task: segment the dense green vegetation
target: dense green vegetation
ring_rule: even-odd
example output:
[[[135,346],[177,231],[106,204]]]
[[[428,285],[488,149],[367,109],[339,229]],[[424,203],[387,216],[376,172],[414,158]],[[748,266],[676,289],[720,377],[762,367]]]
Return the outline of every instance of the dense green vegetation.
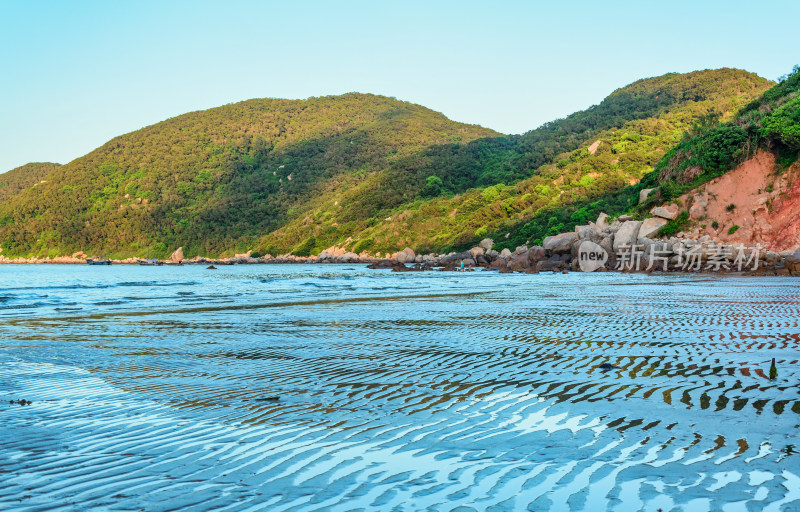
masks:
[[[55,168],[60,165],[56,163],[35,162],[27,164],[2,174],[0,174],[0,202],[18,194],[24,190],[37,185],[48,174]]]
[[[638,199],[638,192],[630,187],[651,171],[669,149],[679,143],[684,132],[707,118],[728,117],[769,88],[770,82],[744,71],[726,69],[665,76],[642,80],[613,93],[599,105],[520,136],[476,140],[460,147],[436,147],[397,161],[391,168],[362,183],[352,184],[316,201],[306,213],[262,239],[260,248],[271,253],[292,250],[295,244],[313,235],[316,253],[332,244],[345,245],[354,251],[393,252],[407,245],[425,251],[467,247],[488,234],[505,248],[539,241],[547,235],[558,233],[595,218],[600,211],[622,212]],[[426,190],[438,186],[442,196],[430,199]],[[428,184],[433,176],[437,185]]]
[[[779,166],[788,167],[800,157],[800,139],[796,138],[800,130],[800,70],[796,65],[792,72],[782,78],[781,82],[745,105],[732,117],[724,122],[717,110],[701,116],[682,136],[680,141],[659,160],[653,171],[644,175],[640,182],[611,193],[593,202],[579,202],[555,211],[547,218],[548,212],[539,212],[520,230],[531,238],[544,233],[543,227],[553,223],[554,218],[563,225],[558,229],[569,228],[580,222],[576,216],[585,211],[584,218],[594,218],[601,210],[613,215],[630,212],[641,218],[655,205],[675,198],[731,170],[760,149],[775,152]],[[688,212],[683,211],[677,220],[671,222],[662,230],[662,234],[673,235],[688,224]],[[638,205],[639,191],[649,188],[655,189],[644,203]],[[729,235],[737,230],[738,226],[729,230]],[[729,212],[736,205],[729,205]]]
[[[728,122],[721,123],[715,118],[705,118],[685,134],[681,142],[669,152],[656,167],[655,172],[644,180],[647,185],[658,186],[658,194],[653,194],[655,199],[663,201],[669,200],[731,170],[761,148],[774,152],[782,165],[786,166],[796,161],[800,152],[800,70],[796,65],[792,73],[784,77],[781,82],[744,107]]]
[[[639,183],[621,189],[594,201],[579,202],[558,210],[546,220],[547,212],[538,212],[526,226],[530,237],[543,234],[542,227],[555,218],[568,229],[577,223],[576,215],[585,212],[584,218],[592,218],[602,210],[612,215],[631,213],[641,218],[652,206],[675,198],[731,170],[761,148],[776,154],[779,165],[786,167],[796,161],[800,155],[800,100],[800,70],[796,65],[792,72],[783,77],[779,83],[743,106],[729,119],[714,110],[700,116],[682,136],[679,142],[658,161],[653,171],[644,175]],[[682,213],[680,217],[665,227],[664,234],[673,234],[687,225],[688,215]],[[639,191],[649,188],[656,189],[642,205],[638,204]]]
[[[276,228],[302,208],[306,202],[341,181],[356,180],[389,165],[392,161],[436,144],[467,141],[497,134],[485,128],[452,122],[440,114],[417,105],[373,95],[351,94],[300,101],[280,100],[252,100],[200,112],[186,114],[112,140],[86,156],[50,171],[45,184],[24,190],[0,203],[0,242],[5,254],[53,255],[80,251],[121,256],[148,254],[163,257],[180,245],[186,254],[220,254],[249,248],[259,235]]]
[[[657,188],[653,202],[681,184],[664,166],[682,163],[679,148],[686,147],[702,166],[721,170],[739,160],[740,153],[701,153],[695,148],[739,145],[753,130],[742,125],[741,107],[765,100],[774,113],[759,118],[759,143],[794,147],[797,110],[784,93],[764,100],[770,82],[742,70],[724,69],[663,76],[642,80],[616,91],[598,105],[520,135],[504,136],[477,126],[456,123],[423,107],[379,96],[356,94],[305,100],[253,100],[177,117],[117,138],[75,162],[48,170],[43,183],[24,186],[0,199],[0,243],[4,255],[54,255],[79,251],[120,256],[164,256],[180,245],[186,255],[223,255],[253,249],[258,253],[315,254],[334,244],[357,252],[386,253],[410,246],[421,251],[443,251],[465,247],[488,235],[507,248],[536,241],[594,219],[601,210],[615,215],[635,206],[641,188]],[[777,87],[793,82],[794,74]],[[692,164],[680,168],[683,177]]]

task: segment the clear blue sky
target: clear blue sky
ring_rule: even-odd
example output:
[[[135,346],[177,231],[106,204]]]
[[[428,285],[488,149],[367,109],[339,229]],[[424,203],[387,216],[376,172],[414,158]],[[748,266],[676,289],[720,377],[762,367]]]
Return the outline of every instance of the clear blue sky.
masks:
[[[774,80],[800,61],[800,1],[571,1],[397,1],[393,2],[191,1],[72,1],[0,0],[0,173],[30,161],[67,162],[86,153],[111,138],[186,112],[257,97],[302,98],[356,91],[382,94],[425,105],[458,121],[480,124],[505,133],[519,133],[599,102],[612,91],[642,77],[718,67],[742,68]]]

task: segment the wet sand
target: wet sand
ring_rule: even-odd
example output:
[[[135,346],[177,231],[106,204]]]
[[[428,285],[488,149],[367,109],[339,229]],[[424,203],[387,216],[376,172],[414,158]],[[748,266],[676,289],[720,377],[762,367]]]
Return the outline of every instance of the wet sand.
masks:
[[[800,421],[800,288],[793,278],[618,275],[497,275],[489,273],[393,273],[352,266],[244,266],[208,272],[201,268],[0,266],[0,510],[599,510],[800,510],[800,479],[797,432]],[[766,375],[773,356],[778,364],[779,378],[771,382]],[[8,404],[24,398],[30,405]]]

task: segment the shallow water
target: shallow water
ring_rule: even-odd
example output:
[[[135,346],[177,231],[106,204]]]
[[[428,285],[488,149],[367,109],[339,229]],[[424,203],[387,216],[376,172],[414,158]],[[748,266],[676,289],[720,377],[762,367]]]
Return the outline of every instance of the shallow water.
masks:
[[[800,422],[800,283],[797,279],[595,274],[394,273],[355,266],[228,266],[212,272],[201,267],[2,265],[0,269],[0,509],[5,510],[575,510],[800,511],[800,461],[797,435]],[[772,382],[765,375],[774,356],[780,377]],[[31,406],[7,403],[19,399],[32,400]],[[602,372],[603,362],[619,368]]]

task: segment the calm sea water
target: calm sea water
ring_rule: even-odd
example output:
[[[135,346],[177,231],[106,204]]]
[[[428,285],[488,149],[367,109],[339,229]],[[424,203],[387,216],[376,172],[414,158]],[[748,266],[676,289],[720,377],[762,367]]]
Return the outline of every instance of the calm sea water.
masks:
[[[177,267],[1,265],[0,270],[0,510],[184,510],[265,511],[298,510],[583,510],[800,511],[800,457],[797,453],[800,418],[800,280],[788,278],[732,278],[596,274],[394,273],[355,266],[227,266],[213,272],[200,266]],[[780,377],[772,382],[765,375],[774,356]],[[603,362],[619,368],[602,372]],[[32,405],[8,404],[24,398]]]

